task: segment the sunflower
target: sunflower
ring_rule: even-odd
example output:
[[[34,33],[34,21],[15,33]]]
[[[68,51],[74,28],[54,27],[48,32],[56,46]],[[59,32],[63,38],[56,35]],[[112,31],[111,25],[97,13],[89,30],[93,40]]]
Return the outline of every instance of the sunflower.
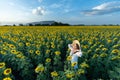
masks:
[[[34,51],[33,50],[29,50],[29,53],[33,53]]]
[[[21,58],[21,59],[26,57],[22,55],[24,54],[17,54],[16,56],[17,58]]]
[[[70,61],[72,57],[70,56],[68,56],[67,59],[67,61]]]
[[[74,77],[74,74],[66,74],[67,79],[68,78],[70,78]]]
[[[84,69],[79,69],[77,72],[77,74],[81,75],[79,74],[84,74],[85,73]]]
[[[101,50],[98,48],[94,51],[99,52]]]
[[[40,54],[40,51],[38,50],[37,49],[35,53],[38,55]]]
[[[53,44],[50,46],[53,48],[55,48],[55,45]]]
[[[55,53],[56,55],[60,55],[62,53],[60,51],[56,51]]]
[[[26,46],[29,46],[32,45],[28,42],[27,41]]]
[[[113,41],[111,40],[107,40],[108,43],[111,43]]]
[[[118,49],[114,49],[113,51],[112,49],[112,54],[116,54],[120,51]]]
[[[40,45],[38,44],[34,45],[37,47],[35,48],[40,48]]]
[[[73,67],[77,65],[77,62],[74,62],[70,65]]]
[[[120,47],[120,45],[114,45],[112,48],[116,49]]]
[[[97,58],[99,55],[98,54],[94,54],[92,58]]]
[[[17,54],[17,51],[15,50],[11,50],[12,55],[13,54]]]
[[[104,47],[104,45],[100,45],[100,48]]]
[[[37,67],[35,70],[36,73],[43,72],[44,71],[44,67]]]
[[[106,57],[108,55],[106,53],[102,53],[101,55],[100,53],[100,57]]]
[[[4,51],[8,50],[8,47],[3,47],[3,50],[6,50]]]
[[[3,74],[5,75],[9,75],[12,71],[11,68],[6,68],[8,69],[5,69]]]
[[[88,50],[88,54],[92,52],[92,50]]]
[[[109,49],[106,48],[102,48],[103,51],[107,51]]]
[[[21,42],[17,44],[20,46],[21,48],[24,44]]]
[[[5,63],[3,62],[0,63],[0,68],[1,68],[5,67]]]
[[[7,78],[3,78],[3,80],[13,80],[9,77],[5,77]]]
[[[86,64],[86,62],[84,62],[80,64],[81,68],[89,68],[89,66],[90,65]]]
[[[58,75],[59,74],[55,71],[51,72],[51,74],[52,77],[57,77]]]
[[[49,54],[50,52],[50,50],[46,50],[46,54]]]
[[[113,41],[118,41],[118,38],[114,38]]]
[[[111,59],[112,61],[116,60],[120,60],[120,57],[118,56],[113,57]]]
[[[86,49],[87,47],[88,49],[88,45],[86,45],[82,47]]]
[[[9,46],[11,49],[15,49],[16,48],[13,44],[9,44]]]
[[[71,78],[75,76],[75,75],[74,71],[67,70],[66,69],[65,74],[67,78]]]
[[[36,73],[43,72],[45,69],[43,65],[41,64],[39,64],[35,69],[35,71]]]
[[[22,52],[18,51],[17,50],[17,54],[22,54]]]
[[[47,63],[51,62],[51,60],[52,59],[48,58],[46,60]]]
[[[0,54],[5,55],[7,53],[4,51],[0,51]]]

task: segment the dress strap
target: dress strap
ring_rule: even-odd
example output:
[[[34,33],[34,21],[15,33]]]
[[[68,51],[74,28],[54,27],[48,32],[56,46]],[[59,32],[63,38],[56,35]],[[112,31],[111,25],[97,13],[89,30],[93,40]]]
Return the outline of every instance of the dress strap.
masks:
[[[74,54],[78,52],[80,51],[76,51],[75,53],[74,51]]]

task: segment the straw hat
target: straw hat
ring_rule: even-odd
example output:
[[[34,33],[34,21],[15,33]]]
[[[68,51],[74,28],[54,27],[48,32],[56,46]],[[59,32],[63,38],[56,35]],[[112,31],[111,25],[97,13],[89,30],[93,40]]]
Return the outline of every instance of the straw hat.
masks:
[[[74,44],[78,44],[79,48],[80,46],[80,44],[78,40],[74,40],[73,43]]]

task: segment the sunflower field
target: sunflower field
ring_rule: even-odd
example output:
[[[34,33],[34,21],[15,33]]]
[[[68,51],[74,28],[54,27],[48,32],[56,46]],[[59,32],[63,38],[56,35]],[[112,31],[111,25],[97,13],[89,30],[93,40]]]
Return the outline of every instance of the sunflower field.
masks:
[[[9,27],[5,26],[7,27],[0,27],[0,80],[120,80],[120,26],[82,26],[84,27],[76,26],[65,26],[57,27],[53,26],[53,27],[49,26],[39,27],[34,26],[32,27],[25,26],[13,27]],[[78,63],[77,62],[79,68],[77,70],[73,70],[76,63],[71,64],[71,56],[69,56],[70,51],[68,48],[68,44],[73,43],[71,42],[76,39],[79,40],[80,44],[81,44],[81,48],[83,55],[79,58]]]

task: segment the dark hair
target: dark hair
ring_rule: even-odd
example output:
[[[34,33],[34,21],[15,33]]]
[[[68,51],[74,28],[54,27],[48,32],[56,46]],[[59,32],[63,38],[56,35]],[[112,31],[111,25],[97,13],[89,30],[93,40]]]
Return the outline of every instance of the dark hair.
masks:
[[[77,44],[76,43],[77,49],[80,49],[80,46]]]

